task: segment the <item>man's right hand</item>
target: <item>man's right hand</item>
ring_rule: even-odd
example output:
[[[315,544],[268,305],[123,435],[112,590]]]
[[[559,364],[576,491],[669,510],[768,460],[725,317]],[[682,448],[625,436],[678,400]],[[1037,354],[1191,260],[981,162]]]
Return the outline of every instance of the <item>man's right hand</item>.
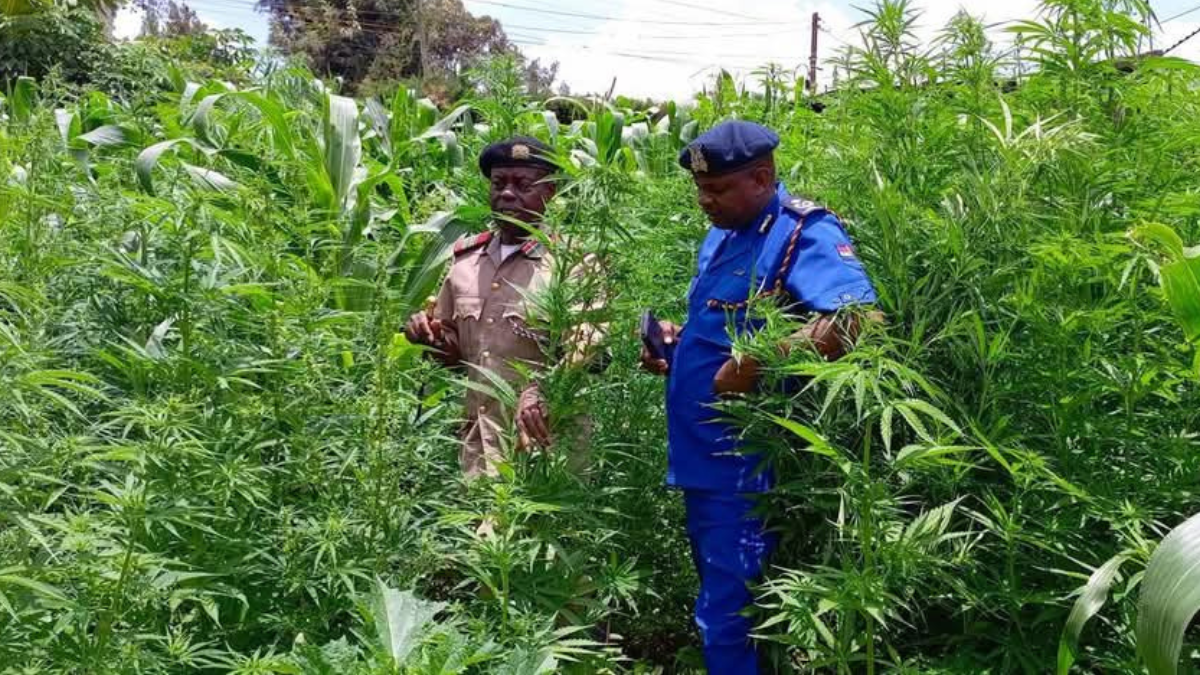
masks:
[[[652,374],[664,376],[668,373],[670,365],[667,360],[654,358],[647,347],[643,344],[641,355],[641,367]],[[663,336],[664,343],[669,347],[677,343],[680,329],[676,324],[666,321],[659,321]]]
[[[443,334],[441,321],[432,317],[427,313],[423,311],[413,315],[405,326],[405,335],[409,341],[415,344],[439,347],[443,345]]]

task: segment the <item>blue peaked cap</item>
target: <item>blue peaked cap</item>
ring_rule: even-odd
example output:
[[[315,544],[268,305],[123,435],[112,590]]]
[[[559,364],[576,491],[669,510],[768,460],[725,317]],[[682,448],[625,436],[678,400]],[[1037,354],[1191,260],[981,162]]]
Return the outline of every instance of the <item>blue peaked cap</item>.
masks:
[[[720,123],[697,138],[680,152],[679,165],[695,174],[717,175],[734,171],[769,154],[779,145],[780,139],[775,132],[759,124],[737,120]]]

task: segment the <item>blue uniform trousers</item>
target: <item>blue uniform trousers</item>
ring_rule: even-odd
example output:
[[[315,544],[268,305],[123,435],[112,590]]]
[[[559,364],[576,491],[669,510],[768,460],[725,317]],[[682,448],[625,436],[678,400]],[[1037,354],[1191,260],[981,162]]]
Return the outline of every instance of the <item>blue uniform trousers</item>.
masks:
[[[696,490],[684,490],[688,534],[700,581],[700,592],[695,608],[695,619],[702,637],[705,660],[709,675],[755,675],[760,672],[755,648],[749,637],[752,622],[739,614],[752,603],[753,598],[748,586],[761,576],[768,557],[776,545],[776,538],[766,532],[762,520],[751,516],[755,501],[744,495]]]

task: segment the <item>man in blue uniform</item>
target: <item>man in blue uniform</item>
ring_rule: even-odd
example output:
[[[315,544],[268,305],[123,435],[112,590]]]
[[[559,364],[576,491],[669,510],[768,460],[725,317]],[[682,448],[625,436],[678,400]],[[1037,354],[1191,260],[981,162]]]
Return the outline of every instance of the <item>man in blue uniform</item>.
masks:
[[[748,303],[778,301],[793,314],[814,317],[785,346],[805,344],[834,360],[855,337],[858,325],[854,313],[840,311],[849,306],[875,302],[875,292],[840,221],[831,211],[790,195],[777,180],[773,154],[780,140],[773,131],[753,123],[734,121],[720,124],[691,143],[680,155],[680,163],[694,175],[700,205],[713,224],[699,252],[697,270],[687,294],[688,318],[683,328],[663,321],[664,340],[674,346],[667,360],[656,360],[645,350],[642,359],[647,370],[668,376],[667,403],[669,453],[668,484],[684,491],[688,532],[701,585],[694,616],[702,634],[706,664],[710,675],[744,675],[758,673],[757,655],[749,636],[751,622],[740,614],[753,600],[748,585],[759,578],[775,541],[753,514],[754,496],[772,489],[773,473],[756,455],[742,451],[735,429],[723,422],[714,405],[720,397],[753,391],[758,379],[757,364],[747,358],[731,359],[732,330],[739,334],[756,329],[756,321],[747,315]]]

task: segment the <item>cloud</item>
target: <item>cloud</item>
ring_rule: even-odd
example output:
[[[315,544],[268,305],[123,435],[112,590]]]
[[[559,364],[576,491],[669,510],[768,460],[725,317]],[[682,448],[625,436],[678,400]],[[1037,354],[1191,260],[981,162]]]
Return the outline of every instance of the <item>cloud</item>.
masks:
[[[592,22],[585,28],[575,19],[529,13],[503,20],[506,30],[528,56],[547,62],[559,61],[559,76],[577,93],[606,93],[616,78],[616,92],[637,97],[684,98],[705,87],[718,67],[727,69],[738,79],[754,83],[753,70],[771,60],[802,76],[807,72],[812,12],[819,12],[824,29],[818,35],[820,70],[818,81],[826,86],[834,74],[826,62],[848,42],[858,44],[857,23],[866,17],[846,3],[823,0],[759,0],[755,2],[730,3],[726,0],[640,0],[593,5],[618,20]],[[999,46],[1011,44],[1014,37],[1003,29],[1009,21],[1037,18],[1038,0],[1007,0],[1003,3],[953,0],[925,0],[914,3],[920,14],[913,31],[921,43],[928,45],[955,14],[963,10],[991,25],[990,37]],[[1173,43],[1198,26],[1181,20],[1167,24],[1155,41],[1156,48]],[[1200,35],[1172,55],[1200,59]],[[679,25],[663,21],[717,25]]]
[[[829,1],[771,0],[736,4],[721,0],[690,0],[688,9],[664,0],[645,0],[612,8],[618,21],[604,21],[584,35],[527,29],[510,31],[528,56],[560,63],[560,78],[578,92],[607,92],[615,76],[617,92],[635,96],[685,97],[705,86],[717,68],[726,68],[739,79],[752,78],[752,70],[771,60],[801,75],[807,72],[811,34],[810,16],[819,12],[823,29],[818,35],[818,54],[822,67],[818,80],[827,84],[833,73],[824,63],[848,42],[857,43],[855,24],[863,18],[859,12]],[[953,0],[927,0],[916,30],[922,41],[930,40],[961,7],[985,16],[989,22],[1033,16],[1037,0],[1010,0],[999,10],[994,3],[960,3]],[[692,26],[664,24],[660,21],[713,23],[717,25]],[[545,22],[545,28],[556,26],[547,16],[529,20]]]
[[[693,9],[651,0],[644,2],[596,6],[610,8],[619,21],[602,21],[582,35],[532,30],[509,30],[527,56],[560,62],[560,77],[579,92],[603,92],[609,89],[615,76],[617,92],[635,96],[683,97],[703,87],[716,69],[724,67],[739,77],[747,77],[756,67],[771,61],[802,73],[807,69],[812,13],[818,11],[826,28],[834,34],[847,32],[853,21],[845,10],[827,2],[797,2],[790,0],[768,0],[738,4],[708,0],[690,0]],[[827,32],[819,34],[822,57],[832,56],[836,41]],[[689,22],[707,25],[681,25],[661,22]],[[546,27],[563,26],[545,21]]]

